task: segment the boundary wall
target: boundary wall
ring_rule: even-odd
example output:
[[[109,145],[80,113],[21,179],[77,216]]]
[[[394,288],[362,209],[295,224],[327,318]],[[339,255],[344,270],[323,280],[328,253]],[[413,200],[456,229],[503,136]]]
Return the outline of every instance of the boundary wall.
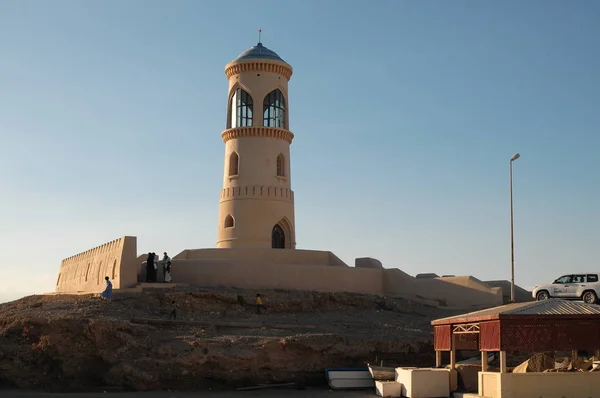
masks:
[[[172,268],[173,282],[184,282],[190,285],[213,287],[221,286],[254,289],[280,289],[362,293],[400,297],[441,307],[467,309],[497,306],[503,303],[502,287],[493,287],[470,276],[457,276],[416,278],[398,269],[384,268],[379,260],[367,257],[355,259],[355,267],[350,267],[330,251],[322,251],[287,249],[213,249],[187,249],[173,257]],[[145,253],[138,256],[136,238],[126,236],[63,260],[56,286],[56,293],[99,292],[105,288],[104,276],[110,276],[115,289],[132,288],[145,279]],[[163,275],[159,272],[159,283]]]
[[[348,267],[348,265],[330,251],[305,250],[297,249],[232,249],[213,248],[209,249],[191,249],[185,250],[173,257],[174,261],[182,259],[188,260],[193,259],[254,259],[258,261],[268,261],[280,264],[284,264],[334,266],[341,266]]]
[[[354,267],[349,267],[331,252],[303,250],[235,249],[196,249],[184,251],[173,258],[172,272],[174,281],[184,281],[189,284],[203,286],[222,286],[257,289],[280,289],[362,293],[395,296],[420,301],[441,307],[458,308],[474,308],[501,305],[503,301],[501,287],[492,287],[470,276],[462,276],[427,278],[416,278],[398,269],[386,269],[376,258],[356,258]]]
[[[282,289],[339,292],[343,291],[370,294],[382,294],[381,270],[362,268],[300,264],[279,264],[273,261],[252,259],[230,259],[216,258],[213,259],[174,260],[172,264],[173,280],[201,286],[221,286],[256,289]]]
[[[511,285],[510,281],[506,280],[494,280],[492,281],[485,281],[483,282],[492,287],[498,287],[502,288],[503,294],[504,304],[510,303],[511,293]],[[516,301],[521,302],[535,301],[532,295],[532,292],[522,288],[522,287],[515,285],[515,297]]]
[[[105,286],[105,275],[110,277],[114,289],[132,287],[137,284],[138,267],[137,262],[137,237],[125,236],[62,260],[58,277],[56,283],[56,292],[66,293],[83,292],[101,292]]]

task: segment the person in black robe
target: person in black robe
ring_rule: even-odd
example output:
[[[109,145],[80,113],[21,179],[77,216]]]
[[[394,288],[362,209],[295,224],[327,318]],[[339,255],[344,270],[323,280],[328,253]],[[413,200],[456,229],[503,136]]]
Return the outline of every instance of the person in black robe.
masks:
[[[152,251],[153,265],[153,276],[152,281],[153,283],[157,283],[158,267],[159,258],[154,251],[153,253]]]
[[[154,257],[153,253],[148,253],[148,255],[146,263],[146,282],[149,283],[154,283],[156,274],[154,266]]]

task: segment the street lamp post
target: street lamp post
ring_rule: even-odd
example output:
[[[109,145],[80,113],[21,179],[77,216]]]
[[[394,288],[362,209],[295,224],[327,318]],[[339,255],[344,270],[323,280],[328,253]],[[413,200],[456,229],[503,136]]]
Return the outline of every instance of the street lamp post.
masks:
[[[515,294],[514,271],[514,221],[513,198],[513,162],[520,157],[519,153],[515,153],[510,159],[510,229],[511,251],[511,302],[515,303]]]

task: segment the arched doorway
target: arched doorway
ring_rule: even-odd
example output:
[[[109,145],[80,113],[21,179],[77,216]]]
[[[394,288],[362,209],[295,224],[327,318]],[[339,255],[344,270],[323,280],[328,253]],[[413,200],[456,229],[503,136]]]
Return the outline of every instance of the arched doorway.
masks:
[[[281,249],[285,248],[285,234],[283,228],[278,224],[277,224],[273,227],[272,232],[272,248]]]

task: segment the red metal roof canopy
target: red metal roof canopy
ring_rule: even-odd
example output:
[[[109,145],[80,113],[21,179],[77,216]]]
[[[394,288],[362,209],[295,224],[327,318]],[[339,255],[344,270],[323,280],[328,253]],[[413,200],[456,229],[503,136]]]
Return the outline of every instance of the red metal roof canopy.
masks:
[[[437,351],[448,351],[452,349],[452,337],[454,333],[455,349],[477,349],[481,351],[549,351],[585,349],[600,349],[600,306],[591,304],[554,299],[545,301],[510,304],[465,314],[439,319],[432,321],[434,328],[434,346]]]

